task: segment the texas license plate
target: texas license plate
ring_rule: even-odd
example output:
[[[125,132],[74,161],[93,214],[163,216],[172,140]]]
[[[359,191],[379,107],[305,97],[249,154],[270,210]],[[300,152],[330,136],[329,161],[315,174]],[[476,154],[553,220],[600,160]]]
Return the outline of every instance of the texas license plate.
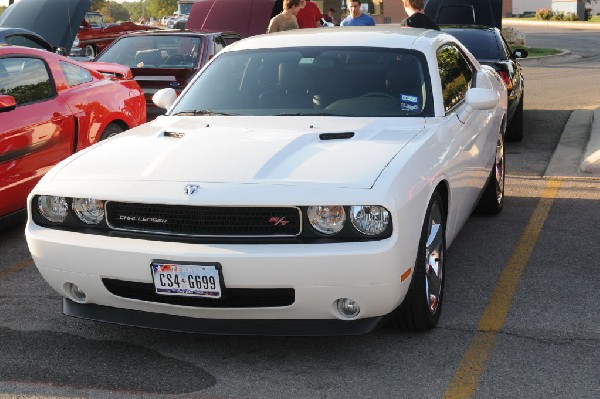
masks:
[[[191,296],[213,298],[221,298],[222,294],[222,279],[220,273],[220,264],[216,263],[171,263],[160,261],[151,263],[151,268],[156,294],[171,295]]]

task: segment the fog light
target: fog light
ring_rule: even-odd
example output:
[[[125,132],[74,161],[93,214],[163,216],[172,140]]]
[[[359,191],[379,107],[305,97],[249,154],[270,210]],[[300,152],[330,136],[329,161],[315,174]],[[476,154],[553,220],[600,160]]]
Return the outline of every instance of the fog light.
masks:
[[[77,302],[82,303],[86,301],[86,295],[77,285],[72,283],[68,283],[68,285],[67,290],[74,301]]]
[[[337,308],[341,315],[345,317],[350,318],[357,316],[359,314],[360,310],[358,303],[351,299],[345,298],[341,298],[336,301]]]

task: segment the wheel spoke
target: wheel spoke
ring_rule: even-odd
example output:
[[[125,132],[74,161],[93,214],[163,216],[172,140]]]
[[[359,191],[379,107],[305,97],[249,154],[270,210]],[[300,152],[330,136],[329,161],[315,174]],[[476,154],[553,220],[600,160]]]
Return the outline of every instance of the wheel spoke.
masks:
[[[443,267],[445,246],[443,238],[443,228],[441,222],[442,215],[438,206],[433,206],[430,217],[430,228],[426,243],[425,270],[425,290],[430,313],[434,314],[439,306],[442,289],[443,275]]]

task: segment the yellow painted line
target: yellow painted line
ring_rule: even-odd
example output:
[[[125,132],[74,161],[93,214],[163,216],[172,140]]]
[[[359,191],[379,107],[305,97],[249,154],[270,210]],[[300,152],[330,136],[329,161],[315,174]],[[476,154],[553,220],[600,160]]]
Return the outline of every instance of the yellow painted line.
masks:
[[[24,260],[12,266],[5,270],[0,270],[0,279],[3,279],[26,268],[31,266],[35,264],[34,263],[33,261],[31,258]]]
[[[557,197],[561,182],[557,180],[549,180],[539,201],[522,233],[516,246],[503,271],[478,324],[478,328],[462,358],[450,384],[446,390],[444,397],[448,399],[463,398],[472,398],[476,391],[480,377],[485,371],[488,360],[494,347],[497,334],[501,331],[522,275],[531,255],[555,198]]]

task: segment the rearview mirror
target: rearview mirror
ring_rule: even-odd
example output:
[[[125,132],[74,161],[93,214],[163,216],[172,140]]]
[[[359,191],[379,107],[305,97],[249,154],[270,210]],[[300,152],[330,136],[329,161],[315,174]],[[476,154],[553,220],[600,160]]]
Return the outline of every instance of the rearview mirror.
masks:
[[[14,110],[16,107],[16,101],[13,96],[4,95],[0,95],[0,112],[6,112]]]
[[[512,54],[512,57],[515,58],[526,58],[528,55],[528,51],[524,49],[515,49]]]
[[[466,103],[471,107],[475,109],[481,110],[485,110],[493,108],[497,105],[498,100],[498,96],[494,90],[485,88],[472,88],[467,91],[466,96]]]

